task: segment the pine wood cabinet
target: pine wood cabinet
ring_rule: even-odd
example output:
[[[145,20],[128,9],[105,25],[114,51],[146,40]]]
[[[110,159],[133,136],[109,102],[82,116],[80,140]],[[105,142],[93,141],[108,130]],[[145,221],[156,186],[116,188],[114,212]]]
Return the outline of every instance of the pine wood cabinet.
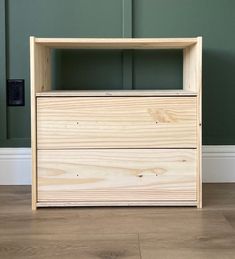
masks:
[[[193,206],[202,207],[201,184],[201,76],[202,38],[134,39],[90,39],[42,38],[30,37],[31,85],[31,117],[32,151],[33,155],[32,166],[32,208],[52,206],[117,206],[130,205]],[[183,49],[183,87],[179,90],[156,90],[102,91],[57,91],[51,89],[51,52],[53,48],[102,49]]]

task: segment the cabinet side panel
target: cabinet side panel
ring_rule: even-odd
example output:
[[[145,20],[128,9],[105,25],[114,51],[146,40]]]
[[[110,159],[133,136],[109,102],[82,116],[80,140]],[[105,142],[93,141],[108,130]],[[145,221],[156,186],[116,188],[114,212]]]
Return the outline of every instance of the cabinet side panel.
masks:
[[[35,86],[35,39],[34,37],[30,37],[30,74],[31,94],[31,139],[32,159],[32,209],[35,210],[36,208],[37,197],[36,182],[36,176],[37,176],[36,172],[37,168],[36,159],[36,107]]]
[[[32,158],[32,209],[35,210],[37,201],[37,152],[36,154],[37,146],[37,134],[36,125],[37,121],[36,119],[37,115],[36,100],[36,93],[51,90],[51,51],[49,48],[36,43],[36,37],[30,37],[30,64],[31,100],[31,136]]]
[[[197,65],[196,63],[197,69],[197,83],[198,93],[197,108],[198,128],[197,126],[198,131],[197,136],[198,145],[198,149],[197,178],[197,192],[198,208],[202,208],[202,37],[198,37],[197,50]]]
[[[202,80],[202,37],[197,37],[197,43],[184,49],[183,72],[183,89],[188,91],[192,91],[197,93],[197,148],[198,152],[197,159],[197,196],[198,208],[202,208],[202,187],[201,164],[201,158],[202,132],[201,134],[202,129],[201,106],[201,100],[202,96],[201,92]]]

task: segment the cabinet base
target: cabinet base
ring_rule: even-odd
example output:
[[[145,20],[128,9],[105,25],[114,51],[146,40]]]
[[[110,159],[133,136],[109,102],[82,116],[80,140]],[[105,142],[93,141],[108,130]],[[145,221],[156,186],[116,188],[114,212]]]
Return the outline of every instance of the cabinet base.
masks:
[[[38,202],[35,207],[82,207],[93,206],[97,207],[102,206],[197,206],[198,208],[198,202],[196,201],[117,201],[113,202],[111,201],[104,201],[98,202],[90,201],[80,202],[82,201],[77,202],[73,201],[69,202],[68,201],[64,202],[58,202]]]

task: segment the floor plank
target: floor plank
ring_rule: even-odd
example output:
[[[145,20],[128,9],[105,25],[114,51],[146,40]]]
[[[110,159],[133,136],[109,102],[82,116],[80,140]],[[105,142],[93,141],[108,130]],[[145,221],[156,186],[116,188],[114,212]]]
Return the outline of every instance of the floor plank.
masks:
[[[64,235],[62,232],[60,236],[52,234],[32,235],[16,235],[14,238],[9,236],[1,238],[0,247],[0,254],[1,258],[74,258],[82,258],[93,259],[98,258],[102,259],[111,258],[140,259],[138,244],[138,239],[137,235],[111,234],[106,235],[96,234],[76,234]]]
[[[164,249],[152,250],[150,249],[146,251],[142,251],[142,259],[156,259],[160,258],[161,259],[234,259],[235,257],[235,250],[233,249],[228,250],[214,249],[213,250],[209,249],[171,249],[162,248]]]
[[[122,208],[118,207],[108,208],[61,208],[39,209],[35,212],[31,212],[30,191],[30,186],[0,186],[0,258],[45,258],[58,258],[104,259],[139,258],[143,259],[160,258],[207,258],[230,258],[235,258],[235,184],[205,184],[203,188],[203,209],[176,207],[128,207]]]

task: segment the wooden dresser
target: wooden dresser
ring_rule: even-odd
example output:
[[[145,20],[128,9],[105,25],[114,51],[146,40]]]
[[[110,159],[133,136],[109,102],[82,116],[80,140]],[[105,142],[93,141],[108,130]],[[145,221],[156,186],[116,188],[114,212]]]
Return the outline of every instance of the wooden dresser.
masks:
[[[32,208],[54,206],[153,206],[193,206],[202,207],[201,182],[201,76],[202,38],[184,38],[128,39],[40,38],[30,37],[31,89],[32,161]],[[52,48],[101,49],[183,49],[183,87],[179,90],[159,90],[99,91],[56,91],[51,89],[51,52]]]

